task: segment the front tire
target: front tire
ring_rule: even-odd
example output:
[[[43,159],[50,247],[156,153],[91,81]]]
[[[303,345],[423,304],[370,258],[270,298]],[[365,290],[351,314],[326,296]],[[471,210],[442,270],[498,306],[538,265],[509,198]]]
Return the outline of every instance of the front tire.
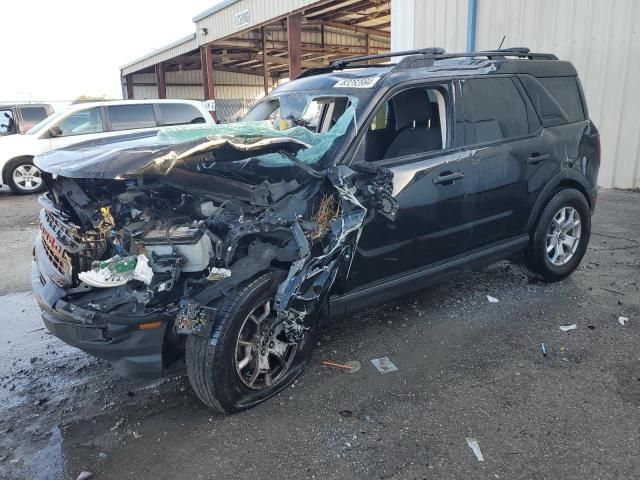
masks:
[[[270,271],[240,286],[233,292],[213,305],[217,310],[214,326],[210,337],[188,336],[186,344],[186,361],[188,377],[196,394],[205,404],[222,413],[229,414],[249,408],[268,399],[290,385],[302,372],[307,364],[313,341],[313,329],[307,333],[302,343],[296,344],[287,339],[281,326],[276,323],[273,302],[279,284],[287,277],[282,271]]]
[[[41,193],[46,187],[43,180],[41,172],[33,163],[33,157],[20,157],[11,161],[7,164],[6,171],[7,183],[12,191],[17,194],[22,195]]]
[[[527,266],[531,271],[541,276],[544,281],[551,282],[560,280],[571,274],[579,265],[587,249],[591,231],[591,215],[590,208],[584,195],[579,190],[567,188],[557,192],[546,205],[539,218],[532,235],[528,249],[525,255]]]

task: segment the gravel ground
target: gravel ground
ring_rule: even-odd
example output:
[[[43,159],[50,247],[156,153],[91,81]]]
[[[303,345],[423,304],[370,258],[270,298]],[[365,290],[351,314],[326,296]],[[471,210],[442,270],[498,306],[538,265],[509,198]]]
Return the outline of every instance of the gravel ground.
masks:
[[[640,273],[640,193],[603,190],[594,220],[591,245],[581,267],[568,279],[555,285],[532,282],[519,267],[505,262],[459,276],[442,285],[333,322],[321,338],[309,367],[296,384],[267,403],[233,417],[218,416],[201,405],[189,387],[183,365],[177,365],[161,379],[151,382],[134,382],[120,379],[107,365],[61,343],[43,330],[32,296],[28,292],[28,273],[37,204],[35,198],[0,192],[0,296],[0,479],[73,479],[85,469],[99,479],[315,478],[320,479],[367,478],[595,479],[640,478]],[[362,362],[362,370],[350,376],[321,365],[322,360]],[[399,371],[380,374],[369,360],[388,356]],[[466,439],[476,439],[485,461],[478,460]],[[576,323],[578,330],[563,332],[558,326]],[[618,321],[619,315],[630,319],[623,327]],[[540,351],[541,342],[548,348],[546,358]],[[487,294],[500,300],[490,304]]]

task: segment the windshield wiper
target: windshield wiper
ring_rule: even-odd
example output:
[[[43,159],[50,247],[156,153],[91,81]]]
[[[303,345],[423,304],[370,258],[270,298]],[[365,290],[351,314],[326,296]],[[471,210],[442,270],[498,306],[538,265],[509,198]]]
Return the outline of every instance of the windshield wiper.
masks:
[[[294,155],[289,152],[284,150],[280,150],[279,153],[290,160],[290,161],[303,170],[308,174],[314,177],[319,179],[324,177],[323,173],[319,172],[308,165],[301,161]]]

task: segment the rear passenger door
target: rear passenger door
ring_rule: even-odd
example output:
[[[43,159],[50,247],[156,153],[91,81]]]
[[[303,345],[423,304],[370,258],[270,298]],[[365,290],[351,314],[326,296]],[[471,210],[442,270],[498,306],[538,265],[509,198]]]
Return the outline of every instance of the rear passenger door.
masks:
[[[520,86],[513,77],[497,76],[460,80],[459,85],[464,113],[464,122],[457,124],[460,140],[471,155],[475,174],[469,185],[468,193],[474,204],[471,248],[477,248],[525,233],[527,220],[532,206],[532,199],[528,186],[532,166],[544,162],[549,153],[540,135],[541,128],[538,118]]]

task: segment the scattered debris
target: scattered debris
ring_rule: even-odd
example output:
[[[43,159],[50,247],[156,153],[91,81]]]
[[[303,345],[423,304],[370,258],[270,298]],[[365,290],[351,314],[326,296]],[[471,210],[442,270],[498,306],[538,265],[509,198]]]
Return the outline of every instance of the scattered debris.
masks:
[[[628,323],[629,318],[628,317],[620,316],[618,318],[618,323],[619,321],[620,325],[624,326],[627,321]]]
[[[564,332],[567,332],[573,330],[577,330],[577,324],[572,324],[570,325],[563,325],[559,327],[560,330]]]
[[[615,294],[622,295],[626,295],[622,292],[616,291],[617,290],[610,289],[603,287],[598,287],[601,288],[601,289]]]
[[[209,272],[207,279],[209,281],[214,281],[221,280],[225,278],[229,278],[231,276],[231,272],[229,269],[212,267]]]
[[[353,416],[353,412],[349,410],[343,410],[339,411],[339,413],[342,417],[348,418],[350,418]]]
[[[350,361],[344,364],[341,364],[329,361],[321,361],[322,364],[330,367],[342,369],[344,373],[348,373],[349,374],[357,372],[361,366],[360,362],[356,361]]]
[[[490,304],[491,303],[499,303],[499,300],[496,298],[492,296],[488,295],[486,295],[486,297]]]
[[[125,419],[124,418],[120,418],[112,428],[111,426],[111,431],[117,430],[119,428],[124,425],[125,421]]]
[[[349,367],[349,369],[344,369],[344,373],[348,374],[352,374],[355,373],[360,370],[361,366],[360,362],[356,361],[350,361],[345,364],[345,365]]]
[[[379,372],[383,374],[392,372],[400,370],[387,357],[381,357],[383,358],[372,359],[371,362]]]
[[[83,471],[77,476],[76,480],[88,480],[92,478],[93,478],[93,476],[92,472],[87,471]]]
[[[547,351],[544,343],[542,343],[540,344],[541,348],[541,351],[544,357],[548,356],[547,355]]]
[[[483,462],[484,460],[478,441],[474,438],[467,437],[466,440],[469,446],[477,457],[478,461]]]
[[[135,439],[138,439],[142,437],[143,435],[139,433],[136,431],[132,431],[132,434]]]
[[[593,330],[596,328],[594,325],[588,325],[588,327],[586,328]]]

